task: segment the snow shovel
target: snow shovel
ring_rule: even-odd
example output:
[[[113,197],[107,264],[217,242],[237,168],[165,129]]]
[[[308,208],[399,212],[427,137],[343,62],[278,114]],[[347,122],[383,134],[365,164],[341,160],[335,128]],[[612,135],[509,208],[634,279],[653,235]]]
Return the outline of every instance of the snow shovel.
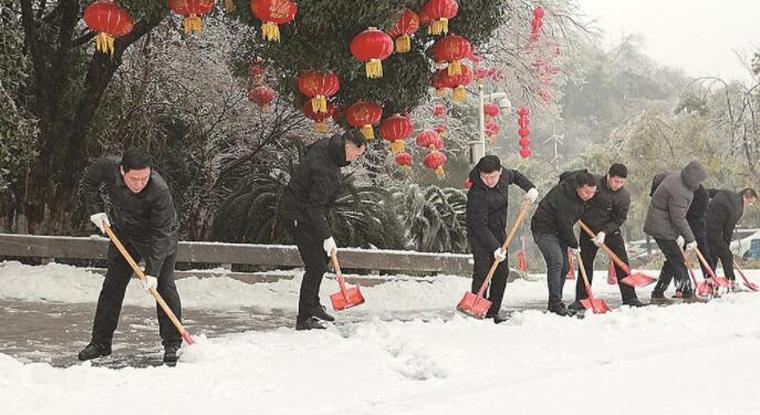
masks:
[[[155,288],[151,287],[148,292],[154,297],[156,301],[174,325],[182,337],[188,345],[192,345],[193,341],[189,333],[180,322]],[[139,279],[144,282],[146,281],[146,277],[144,273],[117,237],[109,225],[105,223],[103,225],[104,231],[129,264]]]
[[[706,280],[697,283],[696,277],[693,268],[693,266],[686,255],[686,254],[682,247],[679,246],[679,249],[690,276],[692,283],[694,286],[696,295],[703,298],[711,299],[716,293],[715,287]]]
[[[610,310],[607,304],[603,299],[593,297],[591,286],[588,280],[586,272],[585,267],[582,260],[579,255],[577,259],[578,265],[579,265],[580,273],[584,283],[586,292],[588,298],[580,300],[581,304],[587,309],[591,309],[595,313],[605,313]]]
[[[612,261],[627,274],[621,281],[625,284],[634,287],[641,287],[649,285],[657,281],[657,278],[646,274],[642,272],[638,272],[632,273],[630,267],[617,256],[606,244],[602,244],[601,247]],[[579,220],[580,227],[592,238],[596,236],[594,232],[583,222]]]
[[[739,266],[735,259],[734,262],[734,266],[737,271],[742,278],[743,280],[744,285],[749,289],[753,291],[760,291],[760,286],[747,279],[747,278],[742,270]]]
[[[708,272],[710,276],[710,281],[717,286],[727,288],[731,286],[730,282],[727,278],[723,277],[717,277],[713,270],[707,262],[703,255],[698,248],[695,250],[699,260]]]
[[[348,287],[345,282],[337,257],[337,251],[336,249],[331,253],[332,264],[336,274],[336,278],[340,288],[339,292],[330,295],[331,302],[334,309],[338,311],[357,306],[365,302],[364,298],[360,291],[358,286],[352,287]]]
[[[494,259],[493,263],[486,277],[477,294],[468,291],[464,295],[462,299],[457,306],[458,310],[475,318],[484,319],[493,302],[486,299],[484,296],[485,291],[488,286],[500,262]],[[506,239],[501,248],[507,250],[512,239],[522,222],[531,204],[526,199],[523,204],[513,225]]]

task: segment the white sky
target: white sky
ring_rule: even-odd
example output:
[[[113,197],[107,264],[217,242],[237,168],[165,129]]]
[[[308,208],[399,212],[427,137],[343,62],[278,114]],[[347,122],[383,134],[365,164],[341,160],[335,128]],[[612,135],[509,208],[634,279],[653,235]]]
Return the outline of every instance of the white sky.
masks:
[[[577,0],[581,9],[589,19],[598,18],[595,26],[602,30],[605,46],[620,39],[621,35],[636,33],[644,35],[644,46],[646,53],[660,63],[681,69],[691,76],[718,76],[723,78],[747,80],[751,77],[736,57],[735,50],[748,57],[753,45],[760,47],[760,0]]]

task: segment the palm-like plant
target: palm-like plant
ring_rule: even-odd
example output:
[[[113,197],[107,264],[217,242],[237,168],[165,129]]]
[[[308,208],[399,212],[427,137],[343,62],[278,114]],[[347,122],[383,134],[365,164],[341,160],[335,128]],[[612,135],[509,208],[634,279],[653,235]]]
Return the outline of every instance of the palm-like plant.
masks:
[[[436,186],[429,186],[425,188],[413,184],[404,189],[398,189],[396,193],[397,202],[396,211],[406,231],[406,238],[408,242],[408,248],[420,251],[439,252],[453,252],[462,253],[467,251],[466,225],[465,223],[466,195],[462,190],[454,188],[440,188]]]

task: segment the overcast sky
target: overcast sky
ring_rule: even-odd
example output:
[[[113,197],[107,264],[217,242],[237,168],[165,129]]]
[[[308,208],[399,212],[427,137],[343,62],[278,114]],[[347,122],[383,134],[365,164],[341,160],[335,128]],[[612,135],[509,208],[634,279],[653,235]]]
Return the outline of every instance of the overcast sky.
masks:
[[[749,79],[748,73],[737,60],[734,50],[747,54],[754,47],[760,47],[760,0],[576,0],[588,18],[599,18],[595,25],[603,31],[605,45],[619,39],[624,34],[638,33],[644,36],[644,51],[658,62],[674,67],[683,69],[687,74],[694,76],[717,76],[727,79]]]

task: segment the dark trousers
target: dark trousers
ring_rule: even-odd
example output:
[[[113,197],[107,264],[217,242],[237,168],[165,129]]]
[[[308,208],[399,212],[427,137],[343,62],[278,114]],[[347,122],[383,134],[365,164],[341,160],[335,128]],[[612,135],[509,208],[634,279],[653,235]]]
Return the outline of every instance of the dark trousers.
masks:
[[[590,284],[592,284],[593,278],[593,267],[595,258],[599,248],[593,242],[587,234],[581,233],[579,240],[582,260]],[[628,259],[623,239],[620,232],[616,232],[606,236],[604,241],[608,248],[614,253],[626,264],[628,264]],[[634,288],[621,282],[626,274],[623,269],[615,264],[615,270],[618,277],[618,284],[623,304],[638,299]],[[582,278],[577,278],[576,285],[576,301],[586,299],[587,295]]]
[[[684,262],[681,251],[675,240],[666,240],[654,238],[660,248],[664,256],[665,260],[659,276],[658,281],[652,293],[653,296],[662,296],[667,289],[672,279],[675,278],[676,289],[681,291],[683,295],[688,296],[693,293],[691,282],[688,275],[688,271]]]
[[[508,261],[506,259],[498,265],[484,295],[492,304],[488,312],[488,316],[496,316],[500,310],[507,282],[509,271]],[[471,289],[473,293],[477,293],[482,285],[494,261],[493,252],[487,252],[488,250],[475,243],[470,243],[474,261],[473,277]]]
[[[706,229],[703,225],[702,230],[696,227],[693,229],[696,242],[699,250],[703,255],[706,259],[709,264],[710,260],[710,253],[709,246],[706,233]],[[700,260],[699,265],[702,273],[703,279],[709,278],[709,272],[705,266]],[[710,265],[714,271],[715,265]]]
[[[547,281],[549,294],[548,301],[548,306],[552,307],[562,302],[562,293],[564,285],[569,269],[568,246],[561,242],[557,236],[552,234],[541,234],[533,233],[534,241],[541,252],[545,260],[547,269]]]
[[[735,281],[734,266],[733,262],[734,260],[733,254],[730,250],[730,246],[723,239],[714,238],[709,241],[709,251],[706,255],[712,269],[715,270],[717,266],[718,260],[720,260],[722,265],[724,276],[731,281]]]
[[[92,341],[96,343],[111,344],[117,326],[126,288],[131,278],[133,270],[112,242],[109,246],[108,257],[109,265],[98,300],[92,334]],[[176,252],[166,257],[159,275],[155,276],[157,280],[157,290],[177,318],[181,321],[181,301],[174,280],[174,271]],[[159,324],[159,330],[163,345],[182,343],[181,336],[164,311],[156,304]],[[127,240],[120,238],[127,250],[136,262],[139,262],[143,255]]]
[[[298,321],[303,321],[313,316],[313,310],[317,307],[321,307],[319,297],[320,286],[330,258],[326,256],[323,246],[323,240],[317,237],[312,227],[302,222],[297,222],[290,219],[282,218],[283,224],[286,231],[294,240],[297,246],[305,268],[305,272],[301,283],[298,308]]]

